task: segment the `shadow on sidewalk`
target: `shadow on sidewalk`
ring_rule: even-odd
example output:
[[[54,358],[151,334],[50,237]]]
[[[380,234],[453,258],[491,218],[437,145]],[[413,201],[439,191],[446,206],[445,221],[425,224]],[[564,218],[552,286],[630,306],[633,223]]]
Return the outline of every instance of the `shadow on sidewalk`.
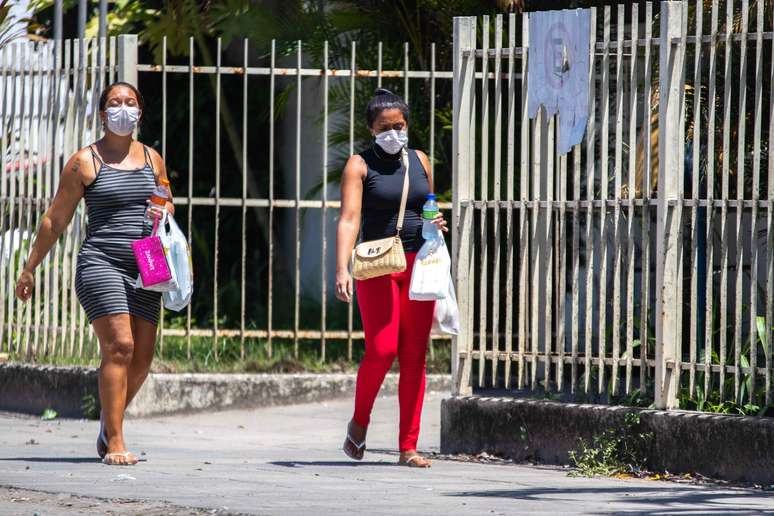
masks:
[[[447,496],[458,497],[510,498],[516,500],[537,500],[542,501],[557,500],[568,501],[577,500],[581,503],[585,495],[606,496],[617,503],[646,503],[654,505],[654,509],[643,511],[638,510],[626,511],[626,514],[678,514],[682,513],[699,514],[725,514],[744,515],[761,514],[760,497],[745,507],[745,503],[739,499],[752,494],[768,497],[769,494],[746,489],[726,488],[721,491],[716,487],[699,486],[687,488],[660,485],[656,484],[652,487],[624,485],[619,488],[604,488],[588,487],[530,488],[511,490],[470,491],[446,494]]]
[[[375,466],[396,466],[397,464],[393,462],[377,461],[355,461],[343,460],[341,461],[278,461],[268,462],[272,465],[290,468],[296,468],[317,466],[328,467],[352,467]]]
[[[96,457],[1,457],[0,461],[7,462],[22,462],[45,463],[93,463],[98,464],[102,461]]]

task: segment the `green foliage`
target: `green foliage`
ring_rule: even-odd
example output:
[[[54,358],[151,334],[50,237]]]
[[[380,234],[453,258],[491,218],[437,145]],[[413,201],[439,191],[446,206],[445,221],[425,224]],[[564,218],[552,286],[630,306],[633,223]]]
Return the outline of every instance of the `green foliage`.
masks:
[[[717,380],[714,374],[707,375],[704,371],[696,371],[695,392],[686,387],[681,389],[678,396],[679,407],[683,409],[714,413],[754,416],[764,416],[773,407],[765,404],[765,386],[759,384],[754,387],[752,374],[743,372],[740,376],[739,391],[735,393],[735,384],[732,378],[727,378],[724,383],[722,393],[720,385],[716,385]],[[742,369],[750,367],[750,359],[751,353],[768,356],[769,350],[767,338],[765,317],[757,315],[755,332],[750,339],[740,351],[739,363]],[[720,355],[713,349],[710,356],[710,365],[721,365]],[[704,357],[700,357],[699,362],[704,362]]]
[[[220,338],[215,346],[212,337],[191,337],[190,353],[186,337],[164,337],[163,347],[157,343],[155,358],[152,367],[152,372],[184,373],[328,373],[354,372],[358,361],[363,357],[363,343],[356,343],[353,349],[353,360],[349,361],[346,341],[336,340],[326,342],[326,360],[322,360],[320,341],[300,340],[298,348],[298,354],[296,358],[294,342],[286,339],[275,339],[272,343],[272,354],[269,358],[268,343],[263,339],[245,339],[243,356],[240,338]],[[435,343],[432,353],[427,354],[427,373],[450,374],[451,350],[448,342]],[[80,366],[99,367],[99,358],[90,358],[51,356],[41,356],[35,359],[35,363],[65,366]],[[87,418],[98,419],[100,410],[99,399],[87,393],[81,400],[81,409]],[[10,361],[27,362],[28,358],[11,353]],[[393,370],[397,372],[399,368],[396,360]]]
[[[578,448],[569,453],[572,464],[577,469],[570,474],[574,476],[608,476],[620,473],[628,473],[645,469],[647,447],[654,436],[650,433],[643,433],[639,431],[640,421],[639,415],[635,413],[626,414],[624,425],[618,429],[608,429],[601,433],[596,435],[589,441],[585,439],[579,439]]]
[[[54,420],[58,417],[58,413],[53,409],[52,408],[48,408],[43,411],[43,412],[41,416],[41,420],[46,421]]]
[[[83,414],[87,419],[96,420],[100,419],[100,413],[101,409],[99,399],[92,394],[85,394],[82,398],[81,405],[81,409]]]

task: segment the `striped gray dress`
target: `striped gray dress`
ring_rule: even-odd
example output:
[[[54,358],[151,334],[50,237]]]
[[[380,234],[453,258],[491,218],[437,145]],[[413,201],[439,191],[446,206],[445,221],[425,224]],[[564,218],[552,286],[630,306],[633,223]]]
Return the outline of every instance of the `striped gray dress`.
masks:
[[[155,175],[145,146],[145,162],[142,168],[131,170],[117,169],[104,164],[91,146],[90,148],[97,172],[96,179],[84,190],[88,217],[87,236],[78,255],[75,283],[76,292],[90,322],[103,316],[127,313],[157,324],[160,310],[160,293],[135,288],[138,270],[131,246],[132,242],[149,235],[150,230],[143,224],[146,204],[156,186]]]

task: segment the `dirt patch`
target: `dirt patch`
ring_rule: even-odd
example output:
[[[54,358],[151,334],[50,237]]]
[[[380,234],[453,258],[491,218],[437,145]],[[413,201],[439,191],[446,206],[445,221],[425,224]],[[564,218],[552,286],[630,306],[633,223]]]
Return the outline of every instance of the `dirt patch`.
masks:
[[[7,487],[0,487],[0,514],[7,515],[19,515],[42,514],[53,516],[76,514],[113,515],[126,515],[161,516],[171,515],[175,516],[224,515],[236,515],[241,513],[230,512],[227,508],[192,508],[173,505],[165,502],[161,502],[116,498],[108,499],[77,496],[64,493],[52,493]]]

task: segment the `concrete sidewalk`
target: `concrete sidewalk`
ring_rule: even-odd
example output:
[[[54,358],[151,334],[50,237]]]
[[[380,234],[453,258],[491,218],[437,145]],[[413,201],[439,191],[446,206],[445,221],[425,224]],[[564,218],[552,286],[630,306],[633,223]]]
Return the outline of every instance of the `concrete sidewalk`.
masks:
[[[351,401],[172,417],[129,420],[126,439],[148,460],[132,468],[111,468],[100,464],[93,458],[97,423],[72,420],[47,422],[5,414],[0,416],[0,486],[0,514],[107,514],[201,514],[200,508],[222,513],[276,514],[519,514],[542,513],[565,514],[635,513],[686,514],[758,514],[774,510],[774,495],[759,491],[697,486],[662,482],[570,478],[563,470],[511,465],[494,465],[437,460],[431,470],[417,470],[396,466],[397,398],[389,397],[378,400],[368,442],[370,451],[363,463],[352,463],[339,450],[351,408]],[[428,394],[420,446],[431,451],[438,448],[440,394]]]

